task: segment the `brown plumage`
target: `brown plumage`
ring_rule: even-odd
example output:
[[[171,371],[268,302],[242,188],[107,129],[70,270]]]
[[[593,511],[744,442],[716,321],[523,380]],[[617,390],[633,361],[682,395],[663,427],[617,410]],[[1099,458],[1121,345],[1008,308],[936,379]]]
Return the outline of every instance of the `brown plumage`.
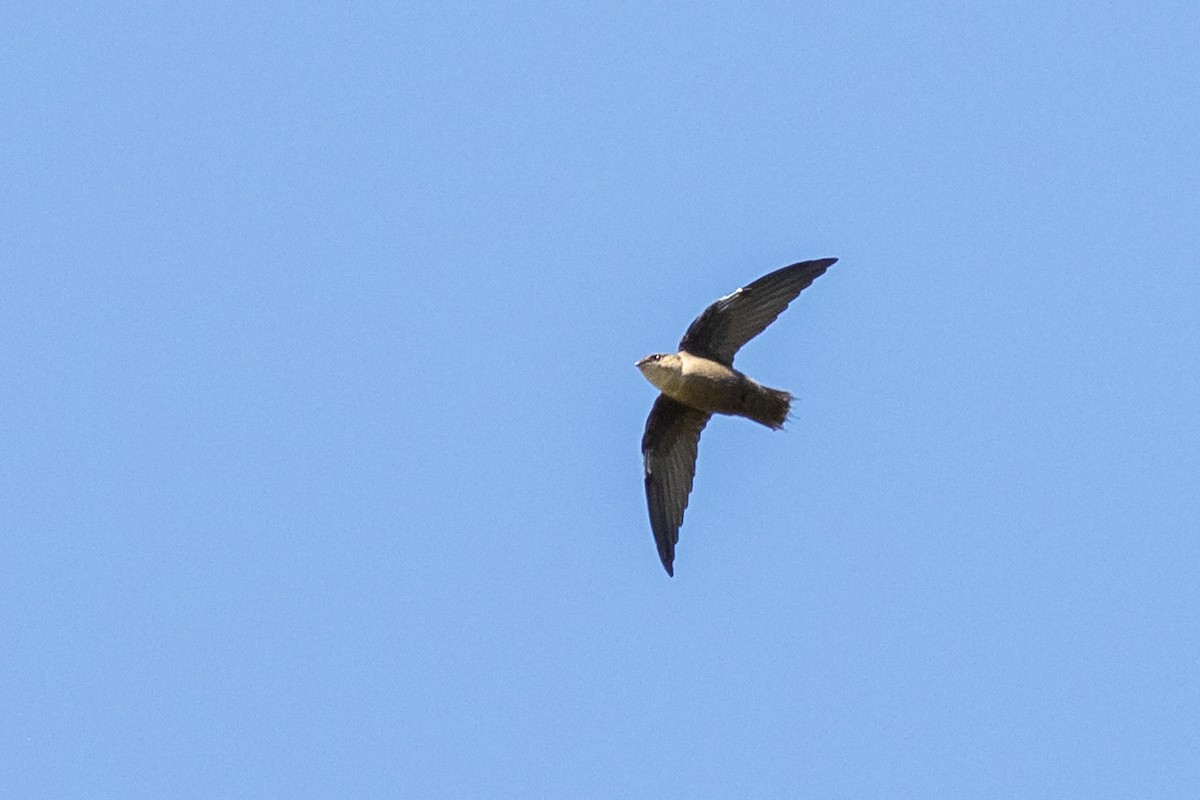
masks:
[[[788,418],[792,396],[787,392],[770,388],[755,383],[752,389],[747,392],[742,408],[742,415],[775,430],[781,429]]]
[[[739,348],[767,327],[797,295],[838,259],[830,258],[793,264],[769,274],[713,303],[688,327],[676,353],[649,355],[636,363],[640,370],[661,392],[650,413],[642,441],[647,505],[660,558],[669,575],[673,575],[674,552],[693,481],[699,436],[713,413],[743,416],[773,429],[781,429],[788,416],[792,398],[789,393],[762,385],[733,368],[733,359]]]

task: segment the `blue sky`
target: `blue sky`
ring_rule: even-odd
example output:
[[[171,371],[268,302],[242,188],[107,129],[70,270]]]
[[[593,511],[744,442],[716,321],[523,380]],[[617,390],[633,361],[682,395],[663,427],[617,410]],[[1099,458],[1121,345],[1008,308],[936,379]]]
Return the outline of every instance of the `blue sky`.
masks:
[[[1200,248],[1200,11],[1194,3],[826,4],[16,4],[0,10],[0,204],[0,685],[0,795],[31,798],[636,797],[1198,797],[1200,792]],[[716,297],[793,260],[840,258],[737,362],[757,378],[798,397],[787,432],[720,418],[707,427],[673,580],[659,566],[646,515],[638,440],[655,393],[632,363],[674,345],[691,319]]]

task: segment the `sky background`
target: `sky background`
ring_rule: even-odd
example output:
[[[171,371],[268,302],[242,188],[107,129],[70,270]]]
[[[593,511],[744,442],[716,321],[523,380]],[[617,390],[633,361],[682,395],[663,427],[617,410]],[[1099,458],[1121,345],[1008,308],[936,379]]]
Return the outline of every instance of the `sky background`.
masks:
[[[17,3],[0,12],[0,796],[16,798],[794,798],[1175,798],[1200,796],[1200,10],[1196,3],[943,3]],[[672,580],[659,565],[646,515],[639,441],[655,392],[632,365],[644,354],[669,350],[708,302],[788,262],[830,256],[841,259],[738,357],[739,368],[798,397],[786,433],[723,417],[707,427]]]

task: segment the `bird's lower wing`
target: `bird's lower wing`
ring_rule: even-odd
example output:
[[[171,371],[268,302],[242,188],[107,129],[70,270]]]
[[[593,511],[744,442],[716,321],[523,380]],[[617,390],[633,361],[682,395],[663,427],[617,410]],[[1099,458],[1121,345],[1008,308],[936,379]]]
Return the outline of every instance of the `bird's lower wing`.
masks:
[[[669,575],[673,575],[674,550],[693,482],[699,437],[711,414],[693,408],[660,394],[649,415],[642,442],[646,495],[651,525],[661,560]]]

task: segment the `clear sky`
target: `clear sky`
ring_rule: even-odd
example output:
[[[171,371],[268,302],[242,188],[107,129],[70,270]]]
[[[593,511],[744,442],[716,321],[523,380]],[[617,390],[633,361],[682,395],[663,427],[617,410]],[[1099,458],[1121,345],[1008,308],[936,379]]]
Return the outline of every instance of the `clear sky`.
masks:
[[[17,3],[0,9],[0,792],[11,798],[1179,798],[1200,796],[1200,10],[1195,2],[1040,3]],[[673,349],[688,323],[713,299],[793,260],[841,259],[738,357],[739,367],[798,398],[786,432],[720,417],[706,429],[672,580],[659,565],[646,514],[638,440],[655,392],[633,366],[642,355]]]

